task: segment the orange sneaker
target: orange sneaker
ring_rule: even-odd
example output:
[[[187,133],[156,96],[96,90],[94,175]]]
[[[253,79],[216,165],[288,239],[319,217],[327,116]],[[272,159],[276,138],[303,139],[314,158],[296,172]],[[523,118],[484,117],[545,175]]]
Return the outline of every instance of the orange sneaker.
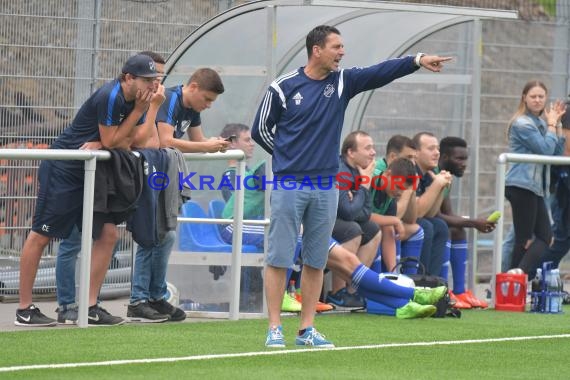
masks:
[[[316,312],[321,313],[319,312],[324,312],[333,310],[334,308],[334,306],[329,304],[318,301],[316,307]],[[298,290],[295,296],[296,300],[300,303],[302,303],[302,297],[299,291]]]
[[[329,304],[318,301],[317,304],[316,308],[316,312],[323,312],[330,311],[334,309],[334,306]]]
[[[454,308],[459,309],[471,309],[472,305],[471,304],[460,299],[451,291],[449,291],[449,296]]]
[[[475,297],[471,291],[467,290],[464,293],[455,295],[456,298],[464,302],[469,304],[474,308],[483,308],[483,309],[488,307],[488,303]]]

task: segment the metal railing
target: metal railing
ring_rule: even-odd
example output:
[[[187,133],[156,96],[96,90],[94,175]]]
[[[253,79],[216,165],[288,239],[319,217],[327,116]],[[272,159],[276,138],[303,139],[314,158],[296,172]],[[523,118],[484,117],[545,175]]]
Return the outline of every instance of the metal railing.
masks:
[[[235,186],[235,191],[233,219],[203,218],[194,218],[178,217],[178,222],[197,223],[207,223],[211,224],[232,223],[233,225],[231,268],[231,285],[232,289],[230,297],[228,318],[231,320],[239,320],[240,289],[242,258],[242,234],[243,224],[260,225],[269,226],[269,221],[268,217],[262,220],[243,220],[244,200],[244,186]],[[186,160],[198,161],[221,160],[237,160],[238,164],[236,172],[236,181],[244,177],[246,169],[245,154],[240,150],[230,150],[225,153],[208,153],[204,154],[196,153],[188,153],[184,154]],[[226,316],[225,312],[216,312],[211,314]],[[270,163],[268,163],[267,172],[271,173]],[[213,257],[220,256],[216,253],[212,253]],[[267,240],[267,232],[264,239]],[[203,315],[208,315],[208,313],[203,313]],[[265,196],[268,197],[268,191]]]
[[[80,259],[80,273],[78,301],[78,327],[87,327],[88,323],[88,314],[91,250],[91,235],[93,219],[93,206],[96,164],[97,160],[110,160],[110,153],[106,151],[85,151],[75,150],[47,149],[6,149],[0,151],[0,158],[15,159],[69,160],[80,160],[85,161],[84,194],[83,205],[82,234],[82,252]]]
[[[84,328],[88,326],[88,309],[92,240],[93,206],[96,164],[97,160],[108,160],[112,157],[108,151],[96,151],[53,149],[1,149],[0,154],[0,159],[41,160],[80,160],[85,161],[84,196],[83,203],[82,236],[82,248],[80,262],[80,271],[78,295],[78,326]],[[235,320],[239,318],[239,301],[240,293],[242,236],[244,199],[244,191],[240,185],[235,188],[234,219],[219,219],[218,222],[233,223],[234,230],[232,247],[231,274],[232,292],[230,300],[229,318]],[[241,179],[245,171],[245,154],[240,150],[231,150],[225,153],[214,153],[206,154],[192,153],[183,154],[186,160],[200,161],[211,160],[238,160],[237,174]],[[193,218],[192,220],[181,220],[185,222],[206,222],[210,219]],[[255,220],[245,222],[268,225],[268,220],[261,221]]]
[[[506,153],[502,153],[497,157],[496,180],[496,185],[495,189],[496,197],[496,209],[504,215],[505,201],[504,193],[505,189],[505,185],[506,169],[507,163],[533,163],[549,165],[570,165],[570,157],[564,156],[550,156],[530,154]],[[504,218],[500,218],[498,222],[494,240],[493,263],[492,289],[494,289],[495,281],[495,274],[500,273],[501,271]]]

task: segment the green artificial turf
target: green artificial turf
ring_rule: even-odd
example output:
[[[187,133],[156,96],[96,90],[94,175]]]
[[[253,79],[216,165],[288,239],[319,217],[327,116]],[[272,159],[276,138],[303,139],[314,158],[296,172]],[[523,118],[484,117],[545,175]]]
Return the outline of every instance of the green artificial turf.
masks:
[[[299,318],[289,317],[283,319],[284,334],[287,340],[287,352],[274,355],[259,355],[254,353],[272,352],[264,347],[266,320],[219,321],[190,323],[134,324],[113,327],[40,329],[0,333],[0,368],[25,365],[90,362],[158,358],[175,358],[204,355],[253,353],[250,357],[214,358],[166,363],[129,364],[0,372],[0,379],[20,378],[57,379],[178,379],[191,377],[240,379],[331,378],[365,379],[372,378],[400,379],[410,377],[417,379],[531,378],[540,373],[540,378],[557,379],[569,378],[563,359],[570,350],[570,338],[512,341],[373,348],[363,346],[403,343],[459,341],[480,339],[570,334],[570,309],[566,308],[567,313],[558,315],[499,312],[488,310],[465,311],[461,319],[398,320],[392,317],[369,315],[364,313],[321,315],[316,320],[316,327],[338,346],[348,349],[333,351],[301,351],[293,345]]]

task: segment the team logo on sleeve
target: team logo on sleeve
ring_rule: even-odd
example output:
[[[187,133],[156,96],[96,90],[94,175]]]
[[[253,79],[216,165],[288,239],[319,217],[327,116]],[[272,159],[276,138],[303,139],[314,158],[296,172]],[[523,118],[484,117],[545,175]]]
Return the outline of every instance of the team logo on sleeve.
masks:
[[[180,124],[180,131],[183,133],[185,133],[187,129],[188,129],[190,125],[190,121],[188,120],[183,120]]]
[[[301,94],[298,92],[291,98],[295,101],[295,105],[300,105],[303,98]]]
[[[327,84],[327,85],[324,90],[323,95],[328,98],[332,96],[332,95],[335,91],[333,84]]]

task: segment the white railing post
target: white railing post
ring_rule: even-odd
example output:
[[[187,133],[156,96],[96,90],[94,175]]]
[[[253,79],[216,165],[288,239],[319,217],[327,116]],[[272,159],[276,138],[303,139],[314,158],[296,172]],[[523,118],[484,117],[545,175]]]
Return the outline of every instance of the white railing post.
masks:
[[[244,176],[245,172],[245,160],[239,160],[236,175],[236,181],[243,181],[235,190],[233,227],[232,246],[231,275],[231,279],[232,287],[230,300],[229,319],[234,320],[239,319],[240,293],[241,270],[242,237],[244,202],[244,193],[243,186],[246,184]]]
[[[34,159],[47,160],[81,160],[85,162],[84,192],[82,230],[82,246],[80,262],[79,288],[77,298],[79,307],[78,320],[78,327],[88,327],[88,314],[91,262],[92,247],[93,205],[96,164],[96,160],[109,160],[111,156],[108,151],[94,151],[47,149],[1,149],[0,158],[30,160]],[[242,253],[242,239],[244,199],[243,183],[237,187],[235,194],[234,215],[233,220],[223,219],[178,218],[181,222],[208,223],[234,223],[234,228],[231,265],[232,289],[229,318],[234,320],[239,318],[240,288]],[[234,159],[238,161],[237,176],[242,180],[245,173],[245,154],[239,150],[233,150],[225,153],[202,154],[192,153],[184,154],[185,159],[193,161],[225,160]],[[268,218],[263,220],[245,220],[249,224],[268,226],[269,222]]]
[[[498,220],[497,225],[494,242],[493,259],[492,267],[493,269],[491,280],[491,286],[492,292],[494,292],[495,286],[495,280],[496,274],[501,272],[502,254],[503,231],[504,225],[504,208],[505,204],[504,195],[505,182],[506,162],[506,154],[504,153],[497,158],[496,181],[496,187],[495,191],[496,195],[496,210],[501,212],[502,217]],[[494,301],[495,297],[491,297],[491,307],[494,307]]]
[[[493,271],[491,281],[491,290],[495,293],[495,278],[497,273],[501,273],[502,267],[502,247],[503,239],[505,198],[504,196],[506,176],[506,169],[507,163],[533,163],[547,165],[570,165],[570,156],[553,156],[530,154],[506,153],[501,153],[497,159],[496,180],[496,188],[495,192],[496,202],[496,210],[500,211],[503,215],[497,223],[494,242],[493,257]],[[495,297],[492,298],[490,307],[493,307]]]
[[[84,193],[83,206],[82,233],[81,242],[80,267],[80,273],[78,295],[78,327],[85,328],[88,326],[88,311],[89,303],[90,275],[92,248],[93,203],[94,197],[95,176],[96,164],[96,158],[93,157],[85,161]]]
[[[95,180],[96,160],[110,160],[110,153],[106,151],[73,150],[61,149],[2,149],[0,152],[0,158],[30,160],[34,159],[47,160],[80,160],[85,161],[84,195],[83,208],[82,233],[82,251],[80,263],[80,284],[78,298],[79,307],[78,322],[78,327],[87,327],[88,323],[87,318],[87,312],[89,300],[90,264],[92,240],[92,227],[94,186]]]

